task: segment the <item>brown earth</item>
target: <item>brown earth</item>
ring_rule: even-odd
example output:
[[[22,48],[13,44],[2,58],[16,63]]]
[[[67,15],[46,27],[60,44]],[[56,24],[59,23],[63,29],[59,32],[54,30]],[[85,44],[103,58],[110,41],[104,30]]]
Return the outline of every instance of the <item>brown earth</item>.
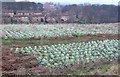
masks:
[[[120,34],[83,34],[85,35],[81,35],[77,37],[85,37],[85,39],[90,38],[92,39],[92,37],[98,37],[100,39],[106,39],[104,38],[110,39],[114,39],[115,37],[115,39],[119,37],[120,35]],[[30,40],[37,40],[46,39],[59,40],[65,40],[65,39],[69,40],[73,40],[74,39],[75,41],[76,37],[63,36],[61,37],[57,37],[43,38],[30,38]]]

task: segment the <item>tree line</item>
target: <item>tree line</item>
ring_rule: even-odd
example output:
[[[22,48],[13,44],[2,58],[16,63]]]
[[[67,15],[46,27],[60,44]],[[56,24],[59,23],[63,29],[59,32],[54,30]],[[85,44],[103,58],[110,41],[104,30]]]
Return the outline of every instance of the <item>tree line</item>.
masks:
[[[76,5],[78,4],[74,4],[70,5],[64,5],[66,6],[61,5],[55,6],[57,5],[53,6],[57,8],[58,9],[52,12],[49,12],[51,16],[52,15],[57,16],[57,14],[71,14],[69,15],[73,14],[76,15],[76,19],[71,19],[72,21],[70,22],[75,22],[73,21],[80,23],[82,21],[84,21],[86,23],[114,23],[118,22],[118,19],[119,15],[118,15],[120,10],[119,10],[118,6],[114,5],[104,5],[92,4],[94,5],[89,4],[85,5],[87,4],[82,4]],[[28,2],[3,2],[2,5],[2,9],[15,10],[26,10],[41,11],[45,11],[45,10],[42,3]]]
[[[2,9],[15,10],[26,10],[39,11],[43,11],[43,4],[39,3],[31,2],[2,2]]]
[[[81,15],[81,19],[86,20],[88,24],[89,23],[113,23],[118,22],[118,14],[119,10],[118,12],[118,6],[112,5],[79,5],[73,4],[75,5],[67,5],[63,7],[62,12],[63,13],[67,12],[68,13],[76,14],[77,15]]]

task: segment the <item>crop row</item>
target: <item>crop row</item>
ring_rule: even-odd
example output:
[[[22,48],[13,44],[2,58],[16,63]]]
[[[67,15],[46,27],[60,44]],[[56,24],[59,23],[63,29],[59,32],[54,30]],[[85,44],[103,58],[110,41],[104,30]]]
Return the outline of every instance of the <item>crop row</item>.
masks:
[[[80,64],[86,61],[86,62],[90,63],[88,62],[93,62],[100,59],[103,59],[107,61],[112,61],[117,59],[118,57],[119,50],[120,50],[118,46],[119,42],[119,40],[106,40],[100,41],[102,40],[99,40],[95,41],[84,42],[76,43],[60,44],[50,45],[49,47],[48,45],[42,46],[26,47],[18,48],[17,47],[15,51],[23,54],[29,54],[34,55],[37,59],[39,64],[42,65],[50,67],[56,67],[63,66],[71,64],[81,63]]]
[[[96,25],[98,24],[94,25],[82,25],[78,26],[80,25],[76,26],[64,25],[57,24],[57,25],[33,25],[35,26],[31,25],[14,25],[4,26],[2,30],[2,38],[6,39],[11,38],[17,39],[32,38],[50,37],[54,37],[67,36],[78,36],[84,34],[118,34],[118,30],[117,26],[109,25]]]

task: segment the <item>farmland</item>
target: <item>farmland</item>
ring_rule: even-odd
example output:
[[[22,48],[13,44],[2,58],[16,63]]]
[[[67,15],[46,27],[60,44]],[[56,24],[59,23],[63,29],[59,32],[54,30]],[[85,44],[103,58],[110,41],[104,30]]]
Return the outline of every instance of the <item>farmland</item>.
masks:
[[[108,24],[48,24],[44,25],[34,24],[17,24],[1,25],[2,27],[2,31],[1,35],[2,41],[2,51],[3,55],[2,56],[3,63],[2,65],[3,69],[3,74],[23,74],[19,71],[24,70],[25,70],[26,74],[33,74],[37,75],[46,74],[73,74],[77,73],[78,75],[78,71],[82,71],[81,69],[90,67],[102,65],[107,64],[112,67],[111,65],[116,66],[117,66],[118,54],[120,49],[119,48],[119,43],[118,34],[119,36],[118,28],[118,24],[116,23],[110,23]],[[85,73],[88,74],[90,73]],[[116,74],[118,73],[113,73]]]
[[[2,38],[6,39],[10,38],[17,39],[34,38],[43,38],[56,37],[69,36],[69,37],[82,35],[87,34],[118,34],[118,28],[116,24],[116,26],[112,26],[112,24],[106,25],[104,27],[104,24],[100,25],[78,25],[76,24],[72,26],[70,24],[66,25],[62,25],[56,24],[58,25],[14,25],[10,26],[12,25],[7,25],[3,26],[2,30],[3,34],[2,33]]]

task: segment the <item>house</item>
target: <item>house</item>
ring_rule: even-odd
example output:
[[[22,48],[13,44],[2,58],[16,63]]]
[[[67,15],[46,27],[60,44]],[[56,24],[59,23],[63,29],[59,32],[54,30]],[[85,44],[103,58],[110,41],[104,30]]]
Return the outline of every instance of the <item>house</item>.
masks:
[[[34,11],[32,15],[33,22],[38,23],[42,22],[41,21],[41,19],[45,19],[45,14],[42,12],[38,11]]]
[[[26,15],[27,16],[32,15],[33,12],[28,10],[17,10],[16,13],[16,15]]]
[[[2,10],[2,14],[3,16],[7,15],[12,16],[14,15],[14,11],[12,10]]]
[[[49,12],[45,11],[41,12],[42,11],[38,11],[24,10],[15,10],[17,11],[11,10],[3,10],[2,13],[2,19],[3,23],[39,23],[45,21],[49,23],[53,23],[58,22],[58,23],[65,22],[72,22],[76,19],[76,15],[74,14],[65,13],[65,14],[62,13],[58,14],[54,14],[53,12],[53,14]],[[82,18],[82,14],[81,16],[79,15],[78,17]]]
[[[4,10],[3,8],[2,13],[2,22],[5,23],[10,23],[11,21],[11,19],[14,15],[14,11],[12,10]]]
[[[46,18],[44,17],[44,13],[40,12],[41,11],[37,11],[23,10],[15,10],[17,11],[9,10],[3,10],[2,13],[2,19],[3,23],[27,23],[32,22],[33,23],[37,23],[41,21],[41,19],[42,19]]]

